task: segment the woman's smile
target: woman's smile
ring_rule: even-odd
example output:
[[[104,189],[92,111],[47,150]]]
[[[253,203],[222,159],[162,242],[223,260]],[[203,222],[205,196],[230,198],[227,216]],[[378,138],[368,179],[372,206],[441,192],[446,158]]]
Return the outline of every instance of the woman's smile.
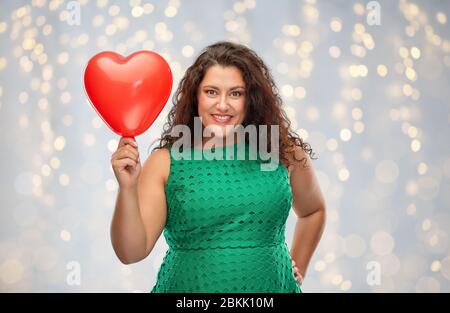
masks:
[[[233,116],[228,114],[211,114],[212,117],[214,121],[218,124],[228,124],[233,118]]]

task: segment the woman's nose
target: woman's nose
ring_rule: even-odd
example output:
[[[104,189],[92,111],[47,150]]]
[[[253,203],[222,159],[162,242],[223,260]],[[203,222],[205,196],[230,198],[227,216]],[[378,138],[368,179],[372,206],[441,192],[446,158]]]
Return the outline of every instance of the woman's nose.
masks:
[[[224,111],[228,110],[228,106],[227,101],[228,101],[226,97],[227,96],[222,96],[219,101],[217,105],[217,107],[220,111]]]

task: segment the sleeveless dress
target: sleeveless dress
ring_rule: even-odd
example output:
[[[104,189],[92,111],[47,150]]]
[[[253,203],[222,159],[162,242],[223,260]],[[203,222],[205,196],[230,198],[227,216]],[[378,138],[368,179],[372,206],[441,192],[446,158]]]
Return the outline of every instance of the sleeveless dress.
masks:
[[[222,147],[213,147],[207,150],[189,148],[181,153],[176,149],[170,148],[170,172],[165,189],[167,205],[167,221],[163,234],[169,247],[161,264],[151,293],[195,292],[202,293],[258,293],[302,293],[291,268],[291,258],[285,239],[285,225],[292,203],[292,195],[289,182],[288,172],[280,161],[274,170],[261,170],[261,165],[268,162],[258,156],[250,158],[250,143],[236,143]],[[206,159],[203,153],[220,153],[222,159]],[[191,156],[189,161],[185,155]],[[202,159],[193,159],[198,156]]]

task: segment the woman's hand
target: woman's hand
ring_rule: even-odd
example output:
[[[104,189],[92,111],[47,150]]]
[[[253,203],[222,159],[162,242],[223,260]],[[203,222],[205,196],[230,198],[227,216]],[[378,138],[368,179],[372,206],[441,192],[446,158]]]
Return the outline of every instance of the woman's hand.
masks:
[[[138,178],[141,170],[140,160],[139,156],[138,147],[136,141],[132,138],[121,137],[117,150],[113,154],[111,158],[111,162],[114,173],[121,189],[128,189],[132,188],[137,187]]]
[[[292,262],[292,269],[297,282],[299,285],[300,286],[303,282],[303,275],[300,271],[296,265],[295,261],[293,259]]]

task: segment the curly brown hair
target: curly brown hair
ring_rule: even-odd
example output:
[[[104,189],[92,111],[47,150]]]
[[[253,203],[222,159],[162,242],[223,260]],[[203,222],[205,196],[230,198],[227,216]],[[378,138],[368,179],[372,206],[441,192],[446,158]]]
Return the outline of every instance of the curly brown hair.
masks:
[[[219,41],[204,48],[193,64],[187,69],[184,76],[181,80],[172,101],[173,105],[168,115],[166,123],[163,127],[163,132],[159,141],[159,145],[152,150],[170,147],[179,138],[173,136],[172,130],[175,125],[187,125],[193,134],[194,127],[194,117],[198,116],[198,109],[197,96],[198,88],[208,68],[217,64],[224,66],[235,66],[240,70],[246,85],[246,114],[242,126],[253,125],[279,125],[279,139],[280,159],[286,166],[291,165],[289,155],[294,156],[293,160],[307,162],[306,157],[296,159],[295,147],[299,147],[313,159],[314,154],[309,144],[304,142],[291,128],[291,123],[282,106],[282,99],[270,71],[261,58],[251,49],[243,45],[227,41]],[[268,151],[271,151],[270,132],[269,130],[267,136]],[[260,140],[258,137],[258,145]]]

